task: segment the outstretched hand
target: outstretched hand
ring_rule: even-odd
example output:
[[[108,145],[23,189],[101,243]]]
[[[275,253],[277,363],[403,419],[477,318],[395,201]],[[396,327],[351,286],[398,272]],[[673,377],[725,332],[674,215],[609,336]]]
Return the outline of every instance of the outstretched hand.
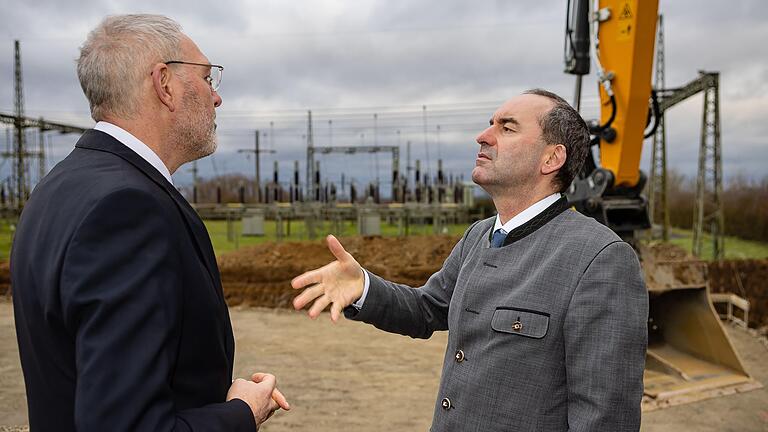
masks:
[[[362,268],[352,255],[348,253],[333,235],[328,235],[326,239],[328,247],[336,260],[320,268],[306,272],[294,278],[291,282],[291,286],[295,289],[305,289],[293,301],[293,305],[296,310],[300,310],[309,303],[314,301],[308,312],[309,316],[314,319],[329,305],[331,305],[331,318],[335,323],[339,318],[344,308],[356,301],[362,296],[364,288],[364,277]]]

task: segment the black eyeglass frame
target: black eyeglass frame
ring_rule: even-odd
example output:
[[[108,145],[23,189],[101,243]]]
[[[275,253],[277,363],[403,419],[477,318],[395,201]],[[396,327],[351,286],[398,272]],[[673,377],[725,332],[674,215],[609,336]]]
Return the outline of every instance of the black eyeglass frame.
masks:
[[[214,87],[213,77],[209,75],[206,79],[213,91],[217,91],[220,86],[221,81],[223,74],[224,67],[222,65],[210,64],[171,60],[162,62],[167,65],[174,64],[183,64],[201,66],[213,68],[217,68],[219,71],[219,76],[218,81]]]

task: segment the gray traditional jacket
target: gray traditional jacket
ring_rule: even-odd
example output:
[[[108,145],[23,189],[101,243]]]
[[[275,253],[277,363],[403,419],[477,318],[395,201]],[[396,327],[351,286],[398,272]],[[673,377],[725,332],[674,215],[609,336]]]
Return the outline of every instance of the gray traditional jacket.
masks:
[[[564,197],[532,220],[509,233],[502,248],[488,248],[494,217],[475,223],[464,234],[440,269],[423,287],[416,289],[384,280],[370,273],[369,292],[362,309],[346,308],[346,317],[369,323],[383,330],[419,338],[429,338],[435,330],[450,330],[431,431],[435,432],[549,431],[639,431],[647,331],[648,297],[635,251],[604,225],[567,208]]]

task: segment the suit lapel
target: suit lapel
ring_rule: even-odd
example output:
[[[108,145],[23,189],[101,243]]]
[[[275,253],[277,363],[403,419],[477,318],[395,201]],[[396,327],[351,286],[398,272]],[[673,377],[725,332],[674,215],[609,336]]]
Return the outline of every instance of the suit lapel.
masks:
[[[210,275],[220,299],[224,301],[218,268],[208,233],[203,223],[196,212],[174,186],[154,167],[133,151],[108,134],[95,130],[87,130],[77,143],[75,147],[112,153],[128,162],[143,173],[169,195],[170,195],[183,215],[197,247],[198,253],[207,269]]]

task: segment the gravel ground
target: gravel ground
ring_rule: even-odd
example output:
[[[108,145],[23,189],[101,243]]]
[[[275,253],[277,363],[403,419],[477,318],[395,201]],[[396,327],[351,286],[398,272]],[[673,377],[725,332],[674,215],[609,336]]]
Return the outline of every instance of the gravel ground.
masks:
[[[266,432],[301,431],[327,432],[340,430],[373,431],[390,430],[423,431],[429,428],[447,335],[440,333],[425,341],[383,333],[369,326],[343,320],[334,326],[326,313],[314,322],[301,313],[278,309],[234,307],[230,310],[237,342],[235,375],[245,377],[253,371],[267,371],[277,375],[279,385],[293,406],[291,412],[278,412],[261,430]],[[768,388],[754,391],[646,413],[643,417],[642,431],[768,431]],[[13,325],[12,305],[4,299],[0,304],[0,431],[27,430],[18,426],[26,424],[25,396]],[[728,331],[747,368],[759,382],[768,383],[768,347],[742,329],[728,327]]]

